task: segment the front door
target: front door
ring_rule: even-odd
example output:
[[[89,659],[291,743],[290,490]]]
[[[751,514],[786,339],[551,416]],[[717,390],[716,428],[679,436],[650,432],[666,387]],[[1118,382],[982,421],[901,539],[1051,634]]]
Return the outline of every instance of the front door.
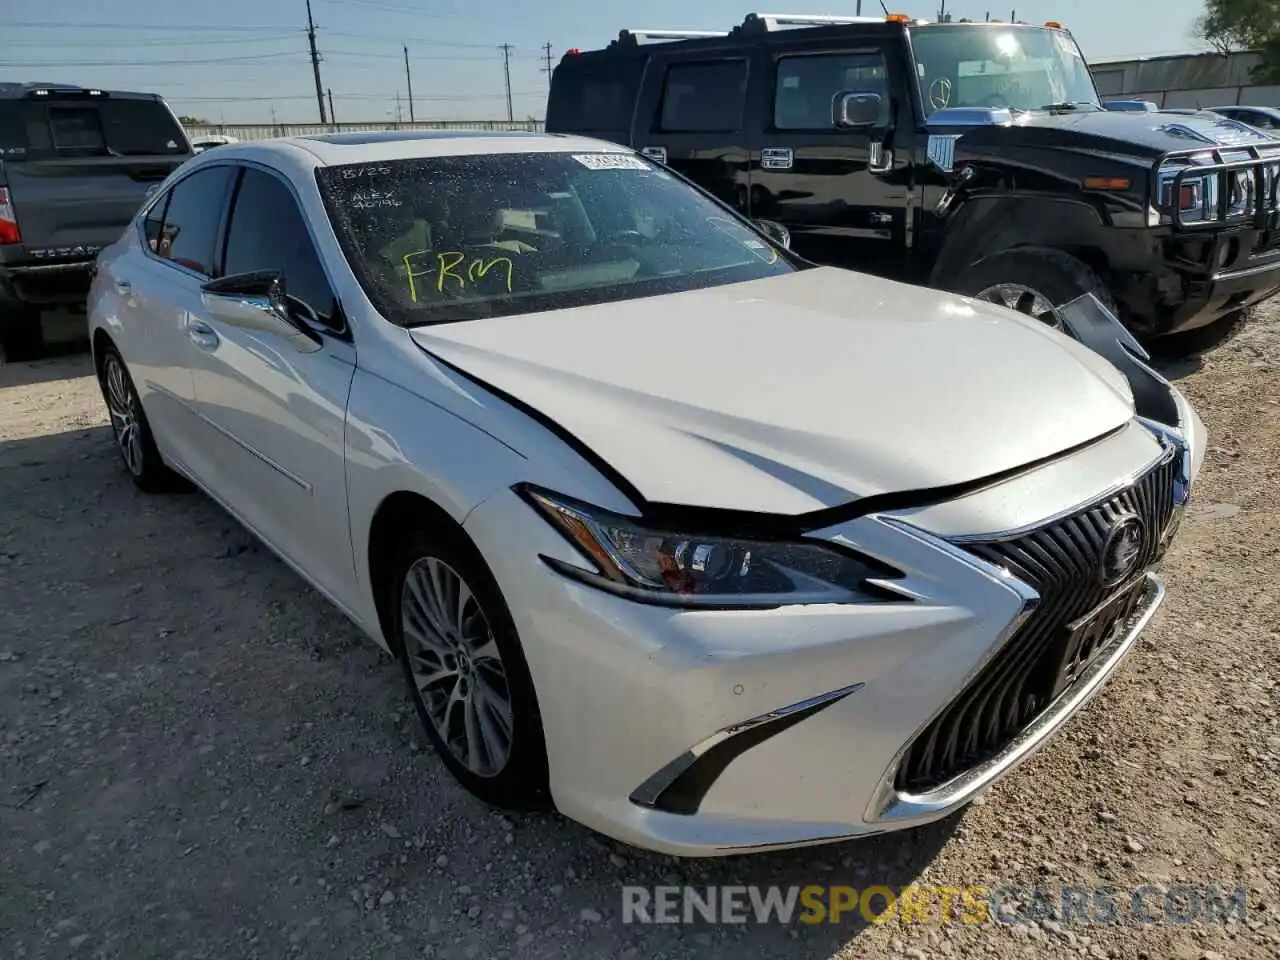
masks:
[[[638,109],[633,143],[639,151],[663,162],[731,206],[747,213],[748,157],[744,118],[750,60],[743,54],[731,57],[666,58],[652,61],[646,73]]]
[[[821,260],[863,267],[882,257],[900,257],[905,245],[911,192],[909,151],[894,149],[895,112],[910,101],[899,93],[903,85],[893,82],[895,48],[880,44],[833,50],[830,43],[759,50],[758,68],[770,94],[751,157],[751,216],[775,220],[788,227],[797,253]],[[836,126],[839,95],[852,92],[876,93],[881,99],[880,133]],[[911,133],[909,126],[898,139],[906,139]]]
[[[228,505],[290,560],[306,570],[335,601],[352,596],[355,576],[347,510],[344,433],[346,406],[356,361],[355,347],[291,185],[280,174],[255,166],[244,167],[231,202],[222,275],[229,276],[265,270],[280,270],[290,305],[322,336],[322,347],[309,353],[287,337],[222,321],[206,305],[191,334],[199,349],[193,376],[197,407],[218,460],[210,486]]]

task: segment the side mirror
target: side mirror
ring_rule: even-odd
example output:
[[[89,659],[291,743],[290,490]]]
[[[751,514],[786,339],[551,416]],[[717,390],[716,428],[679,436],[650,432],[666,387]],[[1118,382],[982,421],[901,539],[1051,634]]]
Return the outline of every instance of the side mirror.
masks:
[[[853,91],[838,93],[834,101],[835,125],[842,128],[866,128],[876,126],[880,121],[883,108],[883,99],[878,93]]]
[[[764,219],[759,219],[754,222],[758,228],[777,244],[785,249],[790,249],[791,238],[788,230],[781,224],[775,221]]]
[[[287,301],[283,276],[278,270],[250,272],[211,280],[202,286],[202,301],[211,316],[231,326],[279,336],[300,352],[313,352],[319,350],[323,342],[321,336],[295,316]]]

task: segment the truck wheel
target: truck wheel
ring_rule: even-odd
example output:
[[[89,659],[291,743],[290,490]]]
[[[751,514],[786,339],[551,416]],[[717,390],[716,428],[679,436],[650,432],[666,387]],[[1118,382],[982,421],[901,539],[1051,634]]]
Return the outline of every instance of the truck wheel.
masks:
[[[1056,309],[1087,293],[1094,293],[1108,309],[1114,312],[1117,306],[1100,279],[1084,262],[1064,252],[1045,249],[1014,249],[992,255],[970,266],[950,287],[954,292],[1008,307],[1060,329],[1063,325]]]
[[[1241,309],[1205,326],[1178,333],[1144,339],[1143,344],[1152,356],[1164,359],[1182,359],[1197,356],[1226,343],[1244,328],[1247,318],[1247,312]]]
[[[0,352],[5,362],[21,362],[38,359],[44,353],[44,344],[41,312],[39,308],[23,304],[0,307]]]

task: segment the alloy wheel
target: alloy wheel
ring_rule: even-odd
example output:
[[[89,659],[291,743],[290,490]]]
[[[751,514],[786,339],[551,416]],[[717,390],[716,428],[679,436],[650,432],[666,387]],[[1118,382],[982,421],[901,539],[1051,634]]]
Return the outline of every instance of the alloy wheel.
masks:
[[[122,361],[116,355],[109,355],[105,360],[103,377],[108,410],[117,444],[128,470],[136,477],[141,477],[144,469],[144,453],[137,395],[125,371]]]
[[[985,288],[977,294],[976,298],[1012,309],[1057,329],[1062,329],[1062,323],[1055,306],[1050,299],[1038,291],[1025,285],[1016,283],[999,283]]]
[[[453,567],[432,556],[417,560],[407,571],[400,601],[405,650],[413,680],[433,728],[455,758],[476,776],[493,777],[503,770],[511,754],[514,715],[507,674],[493,630],[473,590]]]

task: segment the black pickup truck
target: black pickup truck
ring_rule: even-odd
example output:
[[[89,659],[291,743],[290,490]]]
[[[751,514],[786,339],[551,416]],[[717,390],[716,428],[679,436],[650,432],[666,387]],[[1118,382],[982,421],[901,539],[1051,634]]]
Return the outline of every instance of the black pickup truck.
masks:
[[[1238,325],[1245,309],[1280,290],[1280,139],[1215,114],[1164,114],[1141,102],[1101,104],[1085,61],[1071,34],[1062,25],[986,22],[927,23],[898,15],[876,18],[752,14],[728,33],[624,30],[605,50],[567,52],[554,72],[547,112],[547,130],[589,135],[631,146],[673,168],[749,217],[782,223],[800,255],[989,299],[1059,325],[1058,307],[1085,292],[1097,292],[1153,351],[1174,355],[1204,350]]]
[[[118,92],[47,83],[0,83],[0,350],[8,360],[30,359],[40,353],[43,345],[42,313],[48,307],[83,308],[98,251],[118,238],[151,191],[193,153],[183,129],[164,101],[156,94]]]

